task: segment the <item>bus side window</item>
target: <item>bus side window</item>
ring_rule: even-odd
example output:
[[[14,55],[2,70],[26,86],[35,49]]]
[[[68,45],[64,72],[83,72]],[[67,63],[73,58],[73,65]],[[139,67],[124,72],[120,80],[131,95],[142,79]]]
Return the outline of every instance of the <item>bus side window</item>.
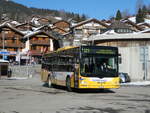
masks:
[[[84,69],[85,67],[85,73],[88,73],[89,71],[89,67],[86,63]]]

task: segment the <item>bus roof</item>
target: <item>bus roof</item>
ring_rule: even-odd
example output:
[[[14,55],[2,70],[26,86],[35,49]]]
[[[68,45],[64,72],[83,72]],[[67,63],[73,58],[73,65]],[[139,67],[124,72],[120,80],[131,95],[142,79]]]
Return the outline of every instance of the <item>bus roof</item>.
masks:
[[[67,47],[60,48],[56,51],[61,51],[74,48],[78,48],[80,46],[65,46]]]
[[[52,51],[45,54],[55,53],[61,51],[70,49],[74,48],[78,48],[80,46],[65,46],[67,47],[60,48],[55,51]]]

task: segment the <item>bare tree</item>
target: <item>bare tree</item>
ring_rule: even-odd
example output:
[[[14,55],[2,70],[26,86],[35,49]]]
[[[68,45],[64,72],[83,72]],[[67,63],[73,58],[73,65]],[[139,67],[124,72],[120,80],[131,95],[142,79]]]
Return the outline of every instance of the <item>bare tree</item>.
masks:
[[[122,17],[125,18],[131,16],[130,11],[129,13],[129,9],[124,9],[126,10],[122,11]]]
[[[136,14],[141,7],[141,10],[144,4],[143,0],[137,0],[136,5]]]
[[[67,20],[67,16],[65,12],[65,10],[60,10],[59,14],[60,18],[61,16],[63,20]]]

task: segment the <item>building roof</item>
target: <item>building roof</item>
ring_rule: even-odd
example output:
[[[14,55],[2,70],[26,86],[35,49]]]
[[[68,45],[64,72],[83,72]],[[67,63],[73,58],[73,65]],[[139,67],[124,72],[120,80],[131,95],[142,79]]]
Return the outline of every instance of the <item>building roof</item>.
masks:
[[[138,32],[139,33],[150,33],[150,28],[149,28],[147,29],[146,29],[142,31]]]
[[[143,25],[149,27],[150,29],[150,24],[145,22],[140,23],[136,24],[139,26]]]
[[[116,21],[112,22],[112,24],[110,26],[111,29],[121,28],[125,28],[130,29],[131,27],[124,23],[120,21]]]
[[[59,27],[55,26],[50,28],[53,30],[57,29],[62,31],[66,33],[69,32]]]
[[[133,22],[127,19],[121,21],[128,24],[129,24],[136,28],[137,30],[142,31],[143,29],[139,26]]]
[[[32,27],[33,31],[43,30],[48,29],[52,30],[50,26],[48,25],[44,25],[39,27],[33,28]]]
[[[23,23],[16,26],[17,29],[18,27],[28,25],[32,27],[37,27],[30,22],[29,23],[27,22],[25,23]]]
[[[93,22],[97,23],[108,28],[109,26],[103,22],[96,19],[88,19],[90,20],[86,20],[79,23],[71,27],[71,28],[75,28],[83,25],[88,23]]]
[[[117,40],[137,40],[150,39],[150,33],[137,33],[133,34],[119,34],[105,35],[99,35],[91,36],[86,40],[89,41],[102,41]]]
[[[71,25],[68,21],[63,20],[59,20],[55,22],[54,21],[53,25],[58,24],[56,23],[64,22],[68,24],[70,28],[70,24]]]
[[[23,36],[25,35],[25,34],[12,26],[8,23],[6,22],[4,22],[4,23],[0,25],[0,29],[5,28],[9,28],[13,31],[18,33]]]
[[[31,38],[36,35],[41,34],[48,35],[46,36],[53,38],[51,39],[57,40],[55,37],[43,31],[39,31],[41,30],[37,31],[31,32],[26,35],[21,39],[24,40],[28,40],[26,39]]]

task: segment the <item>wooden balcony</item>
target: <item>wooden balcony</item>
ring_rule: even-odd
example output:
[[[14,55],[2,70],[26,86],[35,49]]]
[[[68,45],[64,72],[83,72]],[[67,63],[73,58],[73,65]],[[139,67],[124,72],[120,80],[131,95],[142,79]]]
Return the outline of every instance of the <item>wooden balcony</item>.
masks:
[[[34,56],[42,56],[44,52],[40,50],[30,50],[29,53],[29,55]]]
[[[9,35],[11,36],[4,36],[5,41],[7,39],[14,39],[16,37]],[[0,34],[0,39],[4,39],[3,38]]]
[[[50,41],[48,40],[30,40],[30,44],[35,45],[45,45],[49,46],[50,45]]]
[[[21,44],[15,43],[6,43],[5,42],[4,47],[6,47],[19,48],[23,48],[24,46],[24,44],[20,43]],[[0,43],[0,47],[3,47],[3,45],[4,44]]]
[[[34,56],[42,56],[42,52],[39,50],[30,50],[29,55]]]

